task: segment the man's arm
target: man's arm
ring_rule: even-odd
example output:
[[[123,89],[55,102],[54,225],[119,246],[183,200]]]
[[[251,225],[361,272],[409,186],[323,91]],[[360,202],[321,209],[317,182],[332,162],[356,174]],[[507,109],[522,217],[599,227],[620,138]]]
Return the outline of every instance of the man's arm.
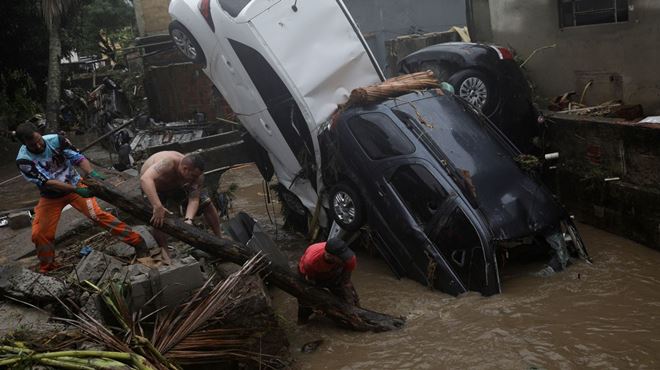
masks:
[[[83,176],[88,176],[93,170],[89,161],[84,157],[78,162],[77,166],[84,172]]]
[[[93,169],[88,159],[81,153],[78,150],[67,138],[62,135],[58,135],[59,145],[59,149],[63,153],[64,157],[68,160],[74,165],[80,168],[83,172],[83,177],[88,177],[91,176],[103,180],[106,178],[94,170]]]
[[[344,270],[341,276],[341,287],[342,293],[344,297],[343,298],[348,302],[354,305],[359,306],[359,298],[352,282],[351,277],[351,271]]]
[[[161,176],[165,172],[172,169],[174,162],[170,159],[163,159],[146,170],[144,174],[141,176],[140,181],[142,190],[147,197],[153,209],[153,212],[151,220],[154,226],[160,227],[161,226],[166,213],[172,213],[163,206],[158,195],[155,180]]]
[[[197,180],[191,187],[191,191],[189,193],[188,198],[188,202],[186,210],[185,217],[187,223],[192,224],[192,221],[196,214],[199,208],[200,198],[200,194],[201,188],[203,184],[203,174]]]

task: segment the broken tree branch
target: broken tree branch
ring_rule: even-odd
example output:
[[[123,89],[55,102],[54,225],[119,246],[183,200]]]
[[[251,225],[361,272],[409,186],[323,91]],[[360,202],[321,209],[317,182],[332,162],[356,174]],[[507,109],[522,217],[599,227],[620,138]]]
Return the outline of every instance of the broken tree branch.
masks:
[[[290,269],[270,264],[267,269],[270,281],[281,289],[320,310],[339,325],[358,331],[387,331],[402,327],[405,320],[352,305],[342,301],[327,291],[316,287],[306,282]],[[219,238],[207,232],[187,224],[178,218],[166,218],[161,230],[166,233],[203,251],[226,261],[242,265],[254,255],[243,245],[224,238]],[[152,208],[141,198],[127,196],[111,185],[106,182],[91,178],[84,181],[96,196],[116,206],[140,220],[148,223],[152,215]]]

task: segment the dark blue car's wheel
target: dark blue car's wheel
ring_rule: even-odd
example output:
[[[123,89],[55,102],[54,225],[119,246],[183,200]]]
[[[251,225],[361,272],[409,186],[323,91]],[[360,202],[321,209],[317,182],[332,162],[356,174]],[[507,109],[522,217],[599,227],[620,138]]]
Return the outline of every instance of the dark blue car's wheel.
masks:
[[[454,86],[455,93],[470,103],[476,108],[480,110],[487,116],[493,113],[497,105],[498,94],[495,85],[490,77],[479,71],[472,69],[466,69],[456,73],[449,78],[449,82]]]
[[[357,231],[364,223],[364,212],[362,199],[358,193],[349,185],[345,183],[341,183],[333,187],[330,193],[330,214],[334,221],[343,229],[349,231]]]

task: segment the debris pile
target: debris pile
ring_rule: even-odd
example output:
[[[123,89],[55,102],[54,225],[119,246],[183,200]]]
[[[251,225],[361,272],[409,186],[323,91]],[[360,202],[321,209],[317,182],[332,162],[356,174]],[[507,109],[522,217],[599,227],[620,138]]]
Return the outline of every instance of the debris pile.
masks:
[[[66,317],[54,318],[68,325],[66,340],[42,340],[31,338],[29,347],[16,339],[5,338],[0,350],[0,365],[13,366],[43,365],[64,368],[105,369],[110,368],[133,369],[179,369],[183,366],[209,363],[230,366],[240,363],[249,368],[283,368],[289,365],[288,343],[274,315],[260,277],[268,263],[260,253],[246,262],[241,269],[222,281],[211,276],[189,297],[179,303],[149,311],[141,309],[166,294],[168,287],[163,287],[142,306],[132,308],[130,286],[117,279],[106,280],[97,285],[86,279],[77,288],[84,289],[83,298],[98,308],[98,312],[90,312],[88,306],[80,308],[74,299],[57,296],[47,288],[40,298],[51,293],[50,301],[57,300],[66,310]],[[102,253],[91,253],[81,269],[99,259]],[[58,292],[67,289],[62,282]],[[15,274],[27,274],[19,268]],[[38,275],[39,279],[56,279]],[[44,280],[41,285],[54,283]]]
[[[548,107],[553,112],[598,117],[621,118],[627,120],[636,120],[644,115],[642,106],[638,104],[634,105],[625,104],[620,100],[610,100],[597,105],[590,106],[583,104],[584,94],[579,101],[573,101],[576,95],[575,92],[568,92],[552,99]]]

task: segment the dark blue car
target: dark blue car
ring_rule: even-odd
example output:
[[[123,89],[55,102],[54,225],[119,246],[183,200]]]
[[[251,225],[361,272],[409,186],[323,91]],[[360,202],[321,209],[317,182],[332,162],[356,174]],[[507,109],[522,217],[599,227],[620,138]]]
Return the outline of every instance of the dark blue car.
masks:
[[[328,211],[335,222],[344,230],[355,231],[367,225],[381,255],[398,277],[406,276],[455,296],[467,291],[479,291],[486,296],[501,292],[496,253],[506,244],[523,238],[535,240],[535,248],[546,249],[551,259],[549,264],[555,271],[563,269],[568,261],[569,250],[588,258],[580,238],[568,215],[544,186],[513,159],[521,153],[489,120],[463,99],[439,90],[429,90],[393,98],[371,106],[348,109],[339,115],[320,136],[322,150],[323,178],[328,190]]]

